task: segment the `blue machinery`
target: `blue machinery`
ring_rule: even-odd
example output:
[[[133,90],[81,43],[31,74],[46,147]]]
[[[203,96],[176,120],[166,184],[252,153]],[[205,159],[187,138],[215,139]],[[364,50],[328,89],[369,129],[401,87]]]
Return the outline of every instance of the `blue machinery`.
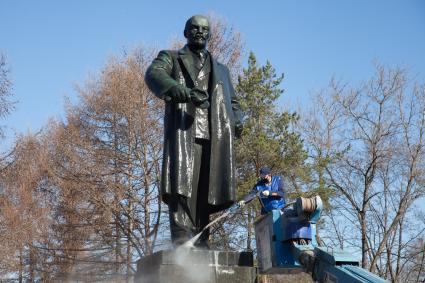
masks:
[[[377,276],[359,267],[359,260],[351,254],[340,249],[334,249],[319,247],[316,238],[316,223],[319,218],[323,205],[319,196],[310,199],[302,198],[298,198],[292,208],[288,208],[283,211],[279,210],[274,210],[260,219],[255,224],[255,232],[257,245],[258,259],[260,272],[268,274],[273,273],[296,273],[303,269],[312,274],[313,279],[322,283],[381,283],[388,282]]]

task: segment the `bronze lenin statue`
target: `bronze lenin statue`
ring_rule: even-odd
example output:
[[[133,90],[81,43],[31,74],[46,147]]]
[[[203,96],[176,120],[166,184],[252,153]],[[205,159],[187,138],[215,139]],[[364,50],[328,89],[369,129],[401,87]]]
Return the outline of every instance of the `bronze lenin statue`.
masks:
[[[185,24],[184,35],[188,42],[181,50],[164,50],[159,53],[147,70],[145,79],[152,92],[159,98],[165,100],[164,135],[164,144],[161,185],[162,200],[169,206],[170,227],[172,240],[175,245],[182,244],[203,229],[209,222],[210,214],[226,209],[235,202],[235,164],[233,146],[234,136],[241,133],[241,117],[240,108],[232,84],[228,68],[215,60],[211,53],[206,50],[207,42],[210,36],[210,30],[208,18],[197,15],[190,18]],[[209,232],[205,231],[196,245],[208,248]]]

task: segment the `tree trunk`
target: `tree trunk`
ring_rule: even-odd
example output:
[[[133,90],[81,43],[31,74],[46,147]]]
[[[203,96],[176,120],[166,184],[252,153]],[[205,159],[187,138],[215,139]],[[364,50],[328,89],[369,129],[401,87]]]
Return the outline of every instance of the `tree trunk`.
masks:
[[[360,216],[361,232],[361,236],[362,256],[362,268],[367,268],[368,261],[367,257],[368,249],[366,232],[366,217],[365,212],[364,210],[360,212]]]
[[[22,283],[23,281],[23,269],[24,267],[23,262],[22,249],[20,249],[19,252],[19,272],[18,277],[19,275],[18,279],[19,277],[19,283]]]
[[[115,219],[115,232],[116,236],[115,243],[115,273],[118,274],[119,274],[120,270],[121,254],[121,241],[120,243],[121,237],[119,222],[119,219]],[[117,218],[116,216],[115,218]]]
[[[131,200],[129,200],[128,211],[129,214],[128,219],[128,225],[127,238],[128,236],[127,243],[127,256],[126,260],[127,266],[126,278],[126,282],[129,283],[130,281],[132,270],[131,263],[132,265],[132,248],[131,241],[133,226],[133,222],[132,218],[133,212],[133,204]]]
[[[34,274],[35,269],[34,266],[35,262],[33,248],[31,245],[29,248],[29,279],[28,281],[32,283],[33,282],[35,281]]]

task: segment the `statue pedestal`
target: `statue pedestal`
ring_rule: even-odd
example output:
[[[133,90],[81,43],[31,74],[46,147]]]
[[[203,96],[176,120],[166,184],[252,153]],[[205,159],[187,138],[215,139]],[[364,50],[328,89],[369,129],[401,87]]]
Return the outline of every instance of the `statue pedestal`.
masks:
[[[137,262],[137,271],[134,282],[137,283],[167,283],[171,282],[176,283],[254,283],[256,278],[256,271],[253,265],[253,254],[250,252],[233,252],[179,248],[174,250],[170,250],[160,251],[149,256],[144,257]]]

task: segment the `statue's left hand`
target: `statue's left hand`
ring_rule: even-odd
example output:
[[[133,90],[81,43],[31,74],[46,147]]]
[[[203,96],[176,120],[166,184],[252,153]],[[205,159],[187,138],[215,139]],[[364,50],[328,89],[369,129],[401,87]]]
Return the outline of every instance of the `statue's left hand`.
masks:
[[[167,96],[171,97],[172,101],[178,103],[185,103],[190,101],[190,89],[182,85],[175,85],[168,91]]]

